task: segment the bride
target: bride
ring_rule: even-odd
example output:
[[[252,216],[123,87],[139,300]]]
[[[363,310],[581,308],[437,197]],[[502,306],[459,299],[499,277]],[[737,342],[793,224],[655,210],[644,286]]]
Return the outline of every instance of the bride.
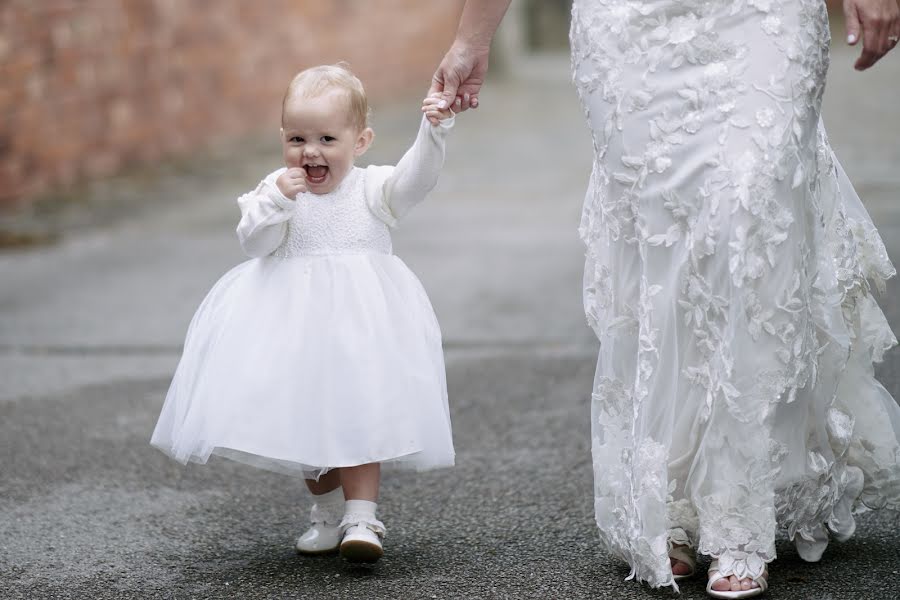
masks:
[[[632,576],[658,588],[694,574],[697,552],[713,557],[706,591],[715,598],[744,598],[764,593],[778,528],[784,528],[805,560],[818,561],[830,540],[845,540],[855,532],[854,512],[882,508],[900,510],[900,407],[873,376],[873,366],[897,341],[871,293],[895,273],[879,235],[833,153],[819,117],[831,41],[824,0],[575,0],[570,34],[573,76],[593,139],[595,158],[579,231],[586,246],[584,301],[586,314],[601,343],[592,398],[592,433],[596,519],[604,546],[631,565]],[[490,41],[509,0],[467,0],[455,41],[435,74],[432,88],[459,110],[476,107],[487,64]],[[845,0],[849,44],[864,44],[856,68],[869,68],[900,40],[900,11],[895,0]]]

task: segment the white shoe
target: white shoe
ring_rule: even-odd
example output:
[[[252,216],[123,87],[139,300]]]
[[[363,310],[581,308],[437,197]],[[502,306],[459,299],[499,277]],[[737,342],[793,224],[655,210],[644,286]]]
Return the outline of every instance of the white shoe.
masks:
[[[814,563],[820,560],[829,543],[829,535],[825,525],[819,525],[810,535],[811,539],[807,539],[800,534],[795,535],[794,540],[795,546],[800,556],[804,561]]]
[[[688,546],[676,545],[671,548],[668,552],[668,557],[684,564],[689,568],[689,572],[682,574],[673,574],[673,578],[677,582],[693,577],[696,571],[696,554],[694,549]]]
[[[706,588],[706,592],[712,598],[727,600],[736,600],[754,597],[763,594],[767,590],[768,586],[767,578],[768,574],[767,569],[757,578],[752,579],[759,587],[746,590],[730,591],[721,591],[713,589],[713,585],[720,580],[727,579],[728,575],[722,575],[719,569],[719,564],[718,560],[713,560],[710,565],[708,572],[709,579]]]
[[[673,573],[673,577],[676,582],[692,577],[695,573],[697,564],[696,553],[690,538],[685,530],[680,527],[670,528],[668,543],[667,542],[669,558],[684,564],[690,571],[681,575]]]
[[[379,560],[384,554],[382,539],[385,533],[384,525],[376,519],[368,519],[359,521],[354,519],[349,520],[345,517],[342,526],[344,533],[340,546],[340,553],[342,557],[350,562],[359,563],[373,563]]]
[[[337,524],[333,525],[323,522],[318,523],[313,523],[311,527],[298,538],[296,544],[296,549],[298,553],[312,555],[330,553],[337,551],[340,545],[342,537],[341,527]]]

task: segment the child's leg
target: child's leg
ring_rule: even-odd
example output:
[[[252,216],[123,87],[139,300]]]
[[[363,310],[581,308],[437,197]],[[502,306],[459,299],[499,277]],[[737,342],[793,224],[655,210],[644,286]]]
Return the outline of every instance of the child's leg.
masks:
[[[340,476],[339,484],[343,486],[345,500],[366,500],[372,502],[377,502],[380,483],[380,463],[371,463],[352,467],[339,468]]]
[[[380,463],[371,463],[354,467],[340,469],[342,486],[346,500],[344,517],[342,523],[345,533],[340,546],[341,555],[353,562],[375,562],[383,555],[381,539],[385,532],[384,526],[376,517],[377,503],[380,481]]]
[[[334,469],[321,476],[318,480],[310,479],[305,479],[306,486],[313,495],[320,495],[325,494],[334,490],[341,486],[341,480],[340,469]]]
[[[337,550],[342,537],[340,523],[344,514],[345,502],[340,483],[340,473],[336,469],[328,472],[317,480],[313,479],[305,479],[306,486],[313,495],[314,503],[310,511],[311,527],[298,538],[296,544],[297,551],[304,554],[317,554],[331,552]]]

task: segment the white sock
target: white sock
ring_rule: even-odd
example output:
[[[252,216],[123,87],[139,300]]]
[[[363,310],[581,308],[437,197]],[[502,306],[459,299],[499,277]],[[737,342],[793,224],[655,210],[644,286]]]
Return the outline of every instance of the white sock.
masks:
[[[342,486],[329,492],[318,495],[313,495],[314,504],[311,510],[311,521],[321,520],[330,525],[335,525],[341,522],[344,512],[344,498]]]
[[[377,503],[372,501],[352,499],[345,502],[344,511],[346,515],[353,515],[354,518],[359,519],[367,519],[373,521],[377,520],[375,516],[377,507]]]

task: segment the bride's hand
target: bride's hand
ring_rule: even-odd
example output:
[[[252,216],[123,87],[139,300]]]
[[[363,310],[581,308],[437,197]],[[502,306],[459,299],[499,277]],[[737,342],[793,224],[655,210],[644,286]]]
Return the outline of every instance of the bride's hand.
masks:
[[[483,47],[475,47],[455,42],[448,51],[434,74],[428,94],[440,93],[444,108],[451,108],[457,113],[472,108],[477,108],[479,102],[478,96],[488,68],[489,46]]]
[[[900,42],[900,7],[897,0],[843,0],[843,6],[848,35],[847,41],[851,45],[856,45],[861,37],[863,41],[863,50],[854,67],[861,71],[869,68]]]

